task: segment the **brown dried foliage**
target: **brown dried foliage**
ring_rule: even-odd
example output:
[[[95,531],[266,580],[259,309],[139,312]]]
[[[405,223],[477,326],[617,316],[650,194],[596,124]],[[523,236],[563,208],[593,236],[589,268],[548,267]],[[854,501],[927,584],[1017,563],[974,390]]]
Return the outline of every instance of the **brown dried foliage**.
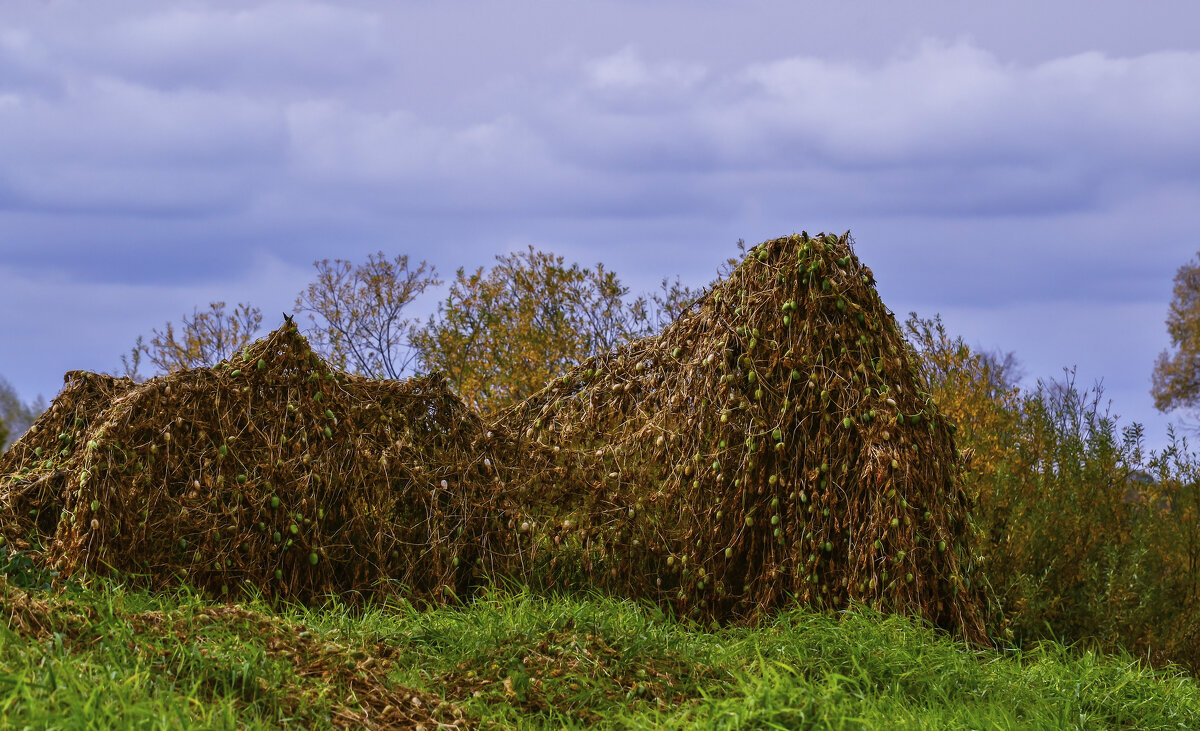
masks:
[[[41,543],[52,566],[62,572],[116,570],[145,576],[152,586],[184,580],[222,596],[246,582],[270,594],[305,600],[329,593],[354,594],[390,593],[403,586],[416,597],[460,589],[452,555],[471,556],[488,543],[481,526],[497,495],[474,446],[485,435],[481,420],[465,409],[436,375],[399,382],[373,380],[331,370],[312,353],[291,322],[216,367],[184,370],[139,384],[94,374],[68,373],[64,389],[30,431],[0,461],[0,506],[5,517],[3,532],[18,548]]]
[[[659,335],[593,358],[496,419],[526,453],[524,488],[533,499],[518,500],[540,510],[522,544],[522,558],[535,564],[526,578],[556,587],[587,582],[623,595],[646,597],[698,618],[749,619],[792,601],[839,609],[855,601],[892,611],[918,614],[974,640],[984,638],[983,598],[967,564],[968,500],[958,484],[959,462],[949,426],[919,386],[918,366],[873,286],[873,274],[855,258],[848,237],[801,235],[762,243],[730,275]]]
[[[950,427],[921,388],[918,367],[848,237],[798,235],[763,243],[661,333],[590,358],[527,399],[485,422],[454,396],[437,374],[401,382],[370,380],[329,369],[290,323],[218,367],[183,371],[136,386],[104,382],[76,373],[39,424],[0,461],[0,511],[9,540],[23,541],[31,530],[46,547],[46,559],[65,571],[119,569],[165,584],[183,579],[217,593],[249,581],[270,594],[305,600],[330,592],[353,596],[397,592],[428,601],[460,600],[489,578],[557,588],[590,586],[672,607],[678,614],[722,621],[751,620],[793,601],[836,609],[860,601],[885,610],[917,614],[970,640],[984,640],[984,595],[967,559],[968,500],[959,485],[959,463]],[[41,509],[36,526],[20,514]]]

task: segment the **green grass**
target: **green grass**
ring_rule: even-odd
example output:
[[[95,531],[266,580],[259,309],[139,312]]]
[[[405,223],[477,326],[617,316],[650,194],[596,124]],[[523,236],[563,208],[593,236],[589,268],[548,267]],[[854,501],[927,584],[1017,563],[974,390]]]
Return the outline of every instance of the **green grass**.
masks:
[[[105,581],[56,593],[43,588],[19,589],[0,578],[0,728],[259,728],[381,725],[440,721],[495,728],[552,728],[857,729],[1200,728],[1200,687],[1181,673],[1149,670],[1127,656],[1115,657],[1048,643],[1026,653],[970,649],[912,620],[860,610],[833,615],[794,610],[758,628],[702,628],[633,603],[601,597],[540,597],[518,592],[495,592],[466,607],[419,611],[404,603],[353,610],[333,602],[319,609],[273,608],[261,602],[222,606],[186,592],[154,596]]]

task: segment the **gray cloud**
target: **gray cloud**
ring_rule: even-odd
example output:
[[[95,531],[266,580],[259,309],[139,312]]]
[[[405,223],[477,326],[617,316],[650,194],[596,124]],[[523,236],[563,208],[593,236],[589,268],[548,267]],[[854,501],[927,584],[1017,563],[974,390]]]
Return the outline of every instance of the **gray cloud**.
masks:
[[[47,95],[61,91],[61,80],[47,51],[30,31],[21,29],[0,29],[0,93],[13,93]]]
[[[51,99],[12,93],[0,105],[5,199],[9,208],[177,216],[236,215],[263,196],[299,201],[322,195],[332,207],[511,214],[639,217],[656,208],[666,215],[721,205],[731,197],[765,195],[770,186],[787,185],[832,209],[896,215],[1043,215],[1091,208],[1167,178],[1192,180],[1200,170],[1200,140],[1188,132],[1200,112],[1200,53],[1164,53],[1121,59],[1090,53],[1023,67],[966,43],[929,43],[878,64],[835,62],[799,55],[718,70],[671,58],[649,61],[632,45],[579,63],[572,74],[534,78],[513,88],[520,95],[470,121],[452,125],[407,104],[401,91],[367,105],[329,91],[329,78],[346,83],[369,67],[392,73],[380,41],[379,17],[307,3],[291,12],[276,4],[238,11],[173,10],[117,22],[109,39],[89,46],[97,73],[74,68],[69,92]],[[317,63],[329,47],[351,49],[343,63]],[[214,83],[193,85],[192,63]]]
[[[9,191],[8,207],[86,215],[205,216],[238,209],[250,203],[265,174],[278,167],[284,158],[286,130],[278,113],[243,96],[220,96],[192,92],[166,93],[107,79],[86,79],[58,98],[13,95],[0,100],[0,172]]]
[[[390,71],[387,44],[379,18],[373,14],[333,4],[306,2],[271,2],[255,6],[241,4],[231,7],[206,7],[166,8],[105,23],[87,38],[73,37],[63,53],[78,64],[137,83],[169,91],[184,88],[253,90],[273,96],[318,89],[332,91],[361,82],[364,77]]]
[[[929,42],[911,56],[900,56],[878,65],[839,63],[800,56],[730,70],[700,83],[680,75],[668,61],[659,70],[624,51],[607,61],[634,68],[619,88],[636,100],[674,80],[683,103],[631,110],[609,87],[593,93],[587,85],[549,125],[562,134],[561,152],[591,166],[639,168],[646,150],[659,141],[673,155],[681,147],[713,169],[814,169],[870,173],[992,169],[1003,186],[1013,169],[1054,175],[1057,166],[1086,174],[1148,171],[1190,175],[1200,169],[1200,141],[1187,131],[1200,115],[1200,53],[1163,53],[1134,58],[1109,58],[1093,52],[1027,67],[1001,63],[990,53],[963,42],[948,44]]]

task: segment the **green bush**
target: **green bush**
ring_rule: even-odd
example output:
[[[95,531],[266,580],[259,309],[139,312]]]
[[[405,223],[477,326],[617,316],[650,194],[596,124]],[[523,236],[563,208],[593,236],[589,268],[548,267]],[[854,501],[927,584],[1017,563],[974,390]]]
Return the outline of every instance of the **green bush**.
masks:
[[[1170,446],[1158,453],[1146,453],[1142,425],[1124,426],[1108,410],[1101,385],[1080,389],[1070,369],[1060,381],[1039,381],[1033,389],[1021,390],[1011,382],[1011,360],[972,351],[960,338],[949,338],[939,320],[919,320],[914,314],[906,324],[910,340],[927,367],[929,386],[948,418],[959,423],[958,446],[969,458],[963,482],[974,499],[975,553],[1002,609],[1002,623],[992,628],[995,637],[1027,648],[1046,638],[1091,644],[1106,650],[1124,649],[1155,662],[1173,661],[1200,672],[1200,633],[1192,627],[1200,605],[1200,458],[1173,432]]]

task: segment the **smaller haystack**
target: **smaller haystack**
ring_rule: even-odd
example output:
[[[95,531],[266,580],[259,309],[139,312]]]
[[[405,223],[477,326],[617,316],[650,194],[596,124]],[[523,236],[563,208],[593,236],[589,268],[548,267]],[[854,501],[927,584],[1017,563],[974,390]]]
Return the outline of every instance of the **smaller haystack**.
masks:
[[[762,243],[662,333],[593,358],[496,419],[495,424],[528,455],[519,504],[525,510],[522,565],[507,568],[534,583],[600,585],[618,594],[670,604],[681,614],[722,620],[751,618],[793,601],[836,609],[856,600],[889,611],[919,614],[968,638],[983,639],[982,597],[968,572],[968,500],[957,481],[959,464],[951,429],[921,386],[918,365],[874,287],[873,274],[855,257],[849,235],[810,237],[804,234]]]
[[[401,382],[371,380],[336,371],[315,354],[290,321],[216,367],[186,370],[141,383],[83,372],[67,373],[65,388],[29,432],[0,461],[0,533],[17,547],[41,546],[46,562],[63,572],[116,570],[145,577],[151,585],[187,582],[220,595],[247,583],[273,595],[303,600],[331,592],[350,596],[402,590],[416,597],[433,598],[467,591],[487,543],[484,528],[494,506],[496,475],[484,447],[488,436],[480,419],[455,397],[438,374]]]
[[[20,550],[27,550],[55,532],[68,480],[68,471],[62,468],[77,450],[76,440],[86,425],[102,408],[134,385],[133,380],[82,371],[69,371],[64,376],[64,389],[51,405],[7,451],[0,455],[0,534],[6,543]]]

